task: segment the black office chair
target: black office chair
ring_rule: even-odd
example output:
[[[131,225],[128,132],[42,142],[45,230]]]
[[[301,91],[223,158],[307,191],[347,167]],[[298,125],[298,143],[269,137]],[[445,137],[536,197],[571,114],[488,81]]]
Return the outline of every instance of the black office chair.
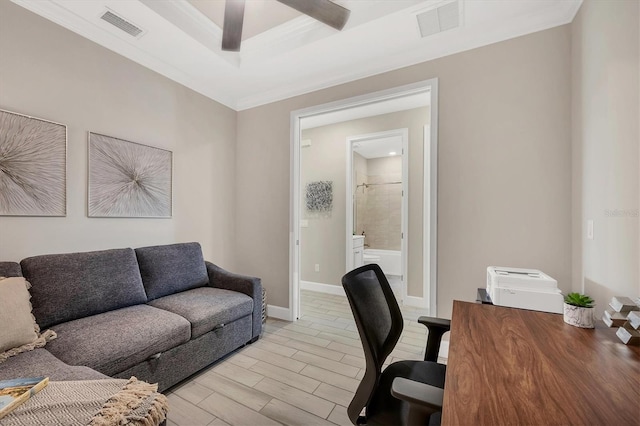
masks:
[[[384,371],[380,371],[386,359],[393,350],[400,337],[403,327],[403,319],[399,307],[388,282],[380,267],[374,263],[356,269],[343,276],[342,283],[351,307],[363,346],[366,363],[365,374],[347,410],[349,418],[354,425],[390,425],[439,424],[445,378],[446,365],[436,363],[442,335],[450,329],[450,321],[436,318],[420,317],[418,321],[427,326],[429,332],[424,361],[401,361],[390,364]],[[365,416],[359,415],[365,407]]]

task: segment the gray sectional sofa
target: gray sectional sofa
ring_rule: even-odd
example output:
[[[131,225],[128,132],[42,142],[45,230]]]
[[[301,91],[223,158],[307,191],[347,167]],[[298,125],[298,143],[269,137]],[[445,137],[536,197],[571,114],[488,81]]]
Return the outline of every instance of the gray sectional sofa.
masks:
[[[53,329],[58,337],[43,348],[17,355],[0,364],[0,380],[18,377],[49,376],[51,380],[80,380],[110,377],[125,378],[132,376],[159,385],[159,391],[165,390],[236,349],[259,338],[261,332],[262,290],[260,279],[232,274],[204,260],[199,243],[183,243],[170,245],[30,257],[19,262],[0,262],[0,276],[24,276],[31,284],[33,314],[42,330]]]

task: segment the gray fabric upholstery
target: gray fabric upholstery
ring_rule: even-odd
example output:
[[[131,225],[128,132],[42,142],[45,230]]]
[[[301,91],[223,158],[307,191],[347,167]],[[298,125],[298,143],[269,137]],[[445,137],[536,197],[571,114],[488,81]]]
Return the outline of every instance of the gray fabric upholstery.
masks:
[[[58,338],[48,343],[46,347],[13,357],[0,365],[0,378],[46,375],[53,380],[78,380],[103,378],[107,375],[124,378],[134,375],[151,383],[158,382],[161,390],[165,390],[238,348],[256,339],[261,332],[262,287],[260,279],[232,274],[210,263],[205,264],[199,243],[189,243],[163,246],[95,252],[40,256],[24,259],[20,265],[14,262],[0,262],[0,276],[25,276],[33,285],[31,290],[34,313],[41,326],[57,331]],[[224,328],[213,328],[222,323]]]
[[[45,349],[41,348],[32,351],[22,353],[8,359],[4,362],[0,364],[0,380],[6,380],[25,377],[39,377],[43,376],[48,377],[53,381],[105,379],[109,377],[87,367],[79,366],[70,366],[57,358]]]
[[[127,369],[157,353],[163,352],[189,341],[191,325],[187,320],[173,313],[145,305],[137,305],[68,322],[52,327],[59,337],[47,343],[47,350],[66,363],[72,365],[82,365],[90,367],[102,373],[112,376]]]
[[[24,276],[32,285],[31,289],[33,312],[40,327],[44,329],[56,324],[146,302],[146,296],[133,250],[131,248],[79,253],[47,255],[32,257],[22,260],[21,265]]]
[[[175,313],[187,319],[191,324],[191,332],[192,338],[198,337],[211,330],[219,324],[226,324],[238,319],[252,314],[253,308],[253,299],[246,295],[238,292],[210,287],[202,287],[175,294],[170,295],[151,301],[149,305]]]
[[[168,295],[207,285],[209,281],[203,258],[201,247],[199,243],[181,243],[176,244],[138,248],[135,251],[138,261],[140,271],[148,299],[153,300]]]
[[[16,262],[0,262],[0,277],[21,277],[22,275],[20,265]]]
[[[260,278],[245,276],[231,273],[210,262],[205,262],[211,287],[235,291],[245,294],[252,298],[254,302],[253,306],[252,321],[252,338],[256,338],[262,333],[262,286]]]
[[[236,349],[244,345],[251,337],[251,317],[246,317],[228,324],[222,329],[209,332],[182,345],[176,347],[164,353],[157,359],[144,361],[123,372],[116,374],[117,378],[128,378],[132,376],[151,383],[158,383],[158,390],[162,392],[192,375]]]

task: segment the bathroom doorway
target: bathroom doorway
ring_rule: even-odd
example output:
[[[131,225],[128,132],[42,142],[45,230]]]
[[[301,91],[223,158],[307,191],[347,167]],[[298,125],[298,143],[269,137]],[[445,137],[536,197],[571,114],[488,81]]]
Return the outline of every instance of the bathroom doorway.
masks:
[[[348,137],[367,135],[398,129],[409,128],[409,144],[402,157],[408,165],[402,169],[409,177],[401,180],[409,188],[404,190],[405,200],[412,200],[402,213],[409,212],[400,241],[406,245],[401,257],[404,269],[401,273],[404,297],[400,297],[405,305],[418,307],[429,315],[436,315],[436,284],[437,140],[437,78],[421,82],[291,112],[291,206],[289,319],[296,321],[300,316],[301,289],[344,296],[340,278],[353,263],[352,252],[350,264],[345,236],[350,235],[352,242],[354,221],[352,213],[347,214],[353,190],[352,179],[347,177],[347,153],[352,154],[344,147]],[[406,117],[411,111],[414,116],[410,123]],[[378,118],[373,126],[370,122],[371,118]],[[327,149],[337,145],[339,149]]]
[[[408,142],[409,128],[402,128],[369,134],[349,136],[346,141],[347,149],[347,202],[346,267],[347,271],[366,264],[378,264],[386,276],[399,304],[403,304],[407,294],[404,279],[407,275],[407,245],[408,205]]]

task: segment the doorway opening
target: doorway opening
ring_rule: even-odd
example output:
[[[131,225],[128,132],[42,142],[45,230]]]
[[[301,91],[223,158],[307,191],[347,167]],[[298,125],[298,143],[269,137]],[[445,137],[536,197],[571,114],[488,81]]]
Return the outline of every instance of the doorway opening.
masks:
[[[398,302],[402,305],[407,295],[404,278],[407,274],[407,239],[408,213],[408,156],[409,128],[403,128],[368,134],[347,137],[347,165],[346,192],[347,196],[346,229],[346,271],[371,263],[379,264],[387,278]]]
[[[399,299],[405,304],[422,308],[430,315],[436,315],[436,284],[437,130],[437,78],[425,81],[291,112],[290,298],[288,319],[295,321],[300,317],[300,290],[305,288],[332,294],[343,294],[340,277],[354,266],[354,233],[362,234],[363,218],[358,226],[357,201],[353,199],[357,189],[364,192],[401,187],[400,227],[399,250],[401,254]],[[360,186],[353,178],[354,144],[364,144],[383,135],[402,137],[403,131],[408,132],[406,144],[400,156],[403,165],[400,180],[386,180],[379,185]],[[374,232],[367,244],[385,239]],[[409,112],[420,117],[408,123]],[[333,144],[338,144],[342,147],[337,150],[326,149]],[[368,200],[360,200],[360,207],[364,209]],[[377,124],[371,127],[371,119]]]

